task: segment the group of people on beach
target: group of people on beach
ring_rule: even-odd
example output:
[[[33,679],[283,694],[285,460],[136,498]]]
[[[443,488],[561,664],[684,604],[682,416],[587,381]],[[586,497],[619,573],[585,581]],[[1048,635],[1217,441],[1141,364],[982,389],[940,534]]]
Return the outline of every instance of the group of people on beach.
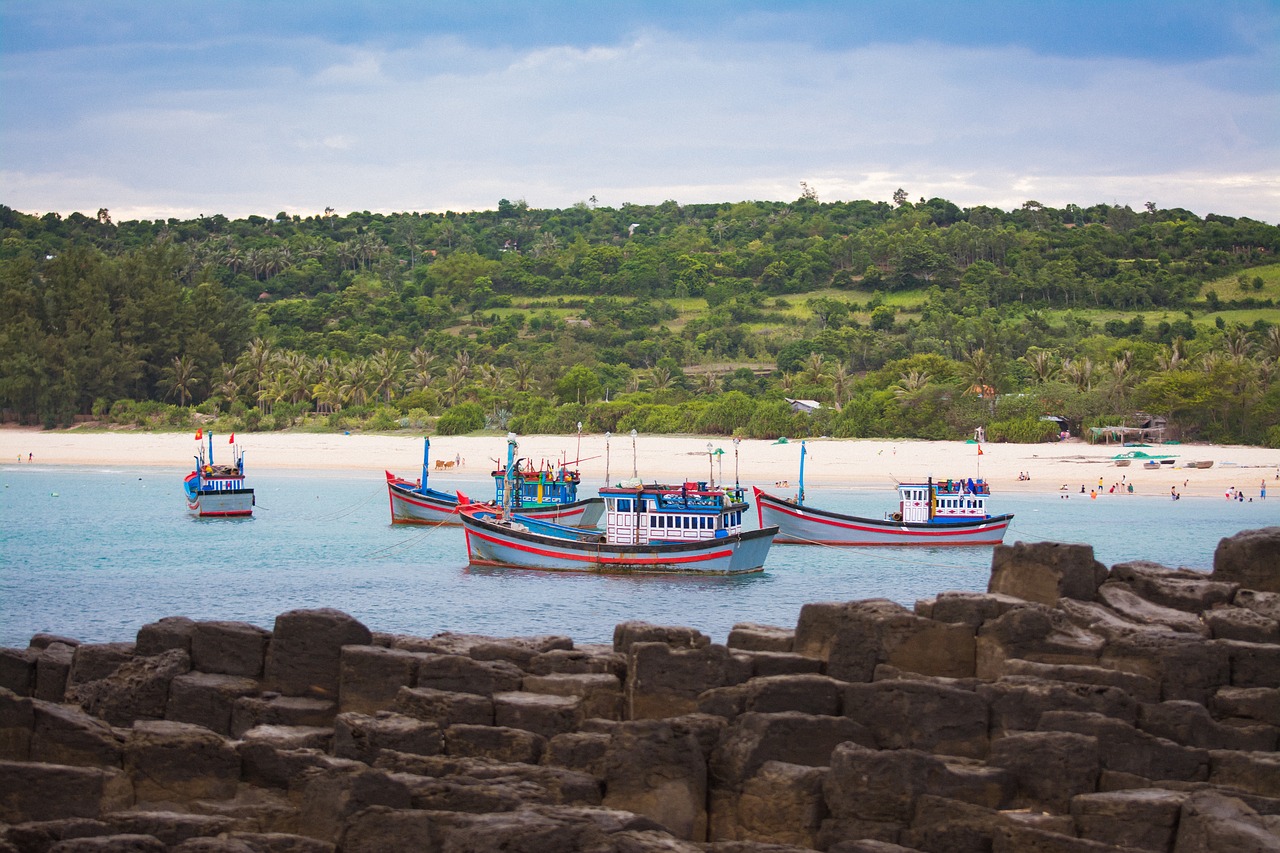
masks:
[[[33,453],[29,453],[27,459],[28,463],[33,462]],[[17,461],[20,465],[23,460],[20,452],[17,456]]]

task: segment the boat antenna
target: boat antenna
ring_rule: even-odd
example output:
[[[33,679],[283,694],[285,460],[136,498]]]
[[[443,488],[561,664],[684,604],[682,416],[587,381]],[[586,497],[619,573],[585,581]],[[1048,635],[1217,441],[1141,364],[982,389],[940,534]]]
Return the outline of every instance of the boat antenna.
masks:
[[[799,487],[797,503],[804,504],[804,476],[805,458],[807,454],[806,442],[802,440],[801,447],[799,481]]]
[[[738,456],[739,452],[740,438],[734,436],[733,440],[735,461],[734,462],[735,488],[737,491],[741,489],[738,470]]]
[[[606,431],[605,435],[606,443],[606,452],[605,456],[606,460],[606,467],[604,481],[605,486],[608,486],[610,482],[609,472],[610,462],[610,444],[611,432]]]
[[[581,459],[581,445],[582,429],[583,425],[580,420],[577,424],[577,447],[576,454],[579,460]]]
[[[515,461],[515,454],[517,447],[516,436],[515,432],[509,432],[507,437],[508,447],[507,463],[504,476],[504,491],[505,499],[503,503],[503,521],[509,521],[515,498],[512,491],[512,484],[513,480],[512,473]]]

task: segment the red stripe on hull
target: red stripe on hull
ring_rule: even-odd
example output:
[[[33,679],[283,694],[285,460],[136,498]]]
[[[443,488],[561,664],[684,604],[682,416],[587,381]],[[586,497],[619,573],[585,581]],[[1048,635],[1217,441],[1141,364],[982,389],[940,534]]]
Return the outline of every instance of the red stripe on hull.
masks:
[[[732,556],[732,549],[695,554],[682,557],[664,558],[647,558],[629,559],[609,556],[601,553],[583,554],[573,550],[553,550],[537,548],[467,528],[468,540],[473,536],[500,546],[540,556],[609,565],[649,565],[697,563],[726,558]],[[471,546],[468,542],[469,553]]]

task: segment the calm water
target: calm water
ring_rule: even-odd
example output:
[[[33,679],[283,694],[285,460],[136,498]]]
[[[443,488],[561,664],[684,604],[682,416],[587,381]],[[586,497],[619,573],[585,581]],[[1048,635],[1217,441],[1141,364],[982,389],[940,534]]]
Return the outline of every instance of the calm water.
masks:
[[[468,568],[461,529],[392,526],[381,471],[358,477],[271,471],[253,478],[259,508],[249,520],[197,520],[186,512],[179,468],[77,470],[36,465],[0,467],[0,646],[25,646],[32,634],[46,630],[93,642],[132,640],[141,625],[169,615],[246,621],[270,628],[277,614],[294,608],[337,607],[375,630],[425,635],[451,631],[507,636],[562,633],[581,643],[610,641],[615,624],[632,619],[698,628],[722,643],[735,622],[755,622],[791,627],[806,602],[885,597],[908,605],[944,590],[986,590],[991,548],[838,549],[816,546],[775,546],[762,574],[737,578],[615,577]],[[1280,499],[1241,504],[1223,499],[1111,496],[1092,501],[1077,494],[1064,501],[1057,495],[994,497],[992,509],[1017,514],[1005,541],[1088,542],[1105,565],[1138,558],[1208,570],[1218,541],[1241,530],[1280,524]],[[864,491],[809,488],[808,503],[880,518],[895,498],[893,490]],[[432,486],[482,494],[478,480],[433,478]]]

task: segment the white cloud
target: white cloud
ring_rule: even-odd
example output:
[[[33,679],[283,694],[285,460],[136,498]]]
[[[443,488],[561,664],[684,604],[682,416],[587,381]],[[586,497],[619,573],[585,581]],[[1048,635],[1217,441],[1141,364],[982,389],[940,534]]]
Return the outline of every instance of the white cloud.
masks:
[[[724,201],[798,197],[800,179],[811,182],[824,200],[889,197],[899,185],[913,197],[943,196],[959,204],[1013,207],[1032,197],[1048,205],[1145,202],[1276,221],[1280,106],[1275,85],[1231,87],[1231,81],[1260,79],[1265,56],[1251,65],[1237,59],[1175,65],[1129,60],[1045,58],[1021,49],[965,49],[926,43],[819,52],[791,43],[698,42],[651,30],[622,43],[590,48],[474,51],[455,39],[433,39],[400,49],[334,47],[311,41],[254,46],[272,59],[263,73],[217,76],[198,89],[186,73],[182,89],[131,91],[72,110],[69,126],[0,130],[9,170],[0,174],[2,201],[20,210],[93,210],[107,205],[118,218],[182,215],[179,210],[240,216],[267,211],[462,209],[493,207],[499,197],[525,198],[534,206],[562,207],[596,194],[603,204]]]

